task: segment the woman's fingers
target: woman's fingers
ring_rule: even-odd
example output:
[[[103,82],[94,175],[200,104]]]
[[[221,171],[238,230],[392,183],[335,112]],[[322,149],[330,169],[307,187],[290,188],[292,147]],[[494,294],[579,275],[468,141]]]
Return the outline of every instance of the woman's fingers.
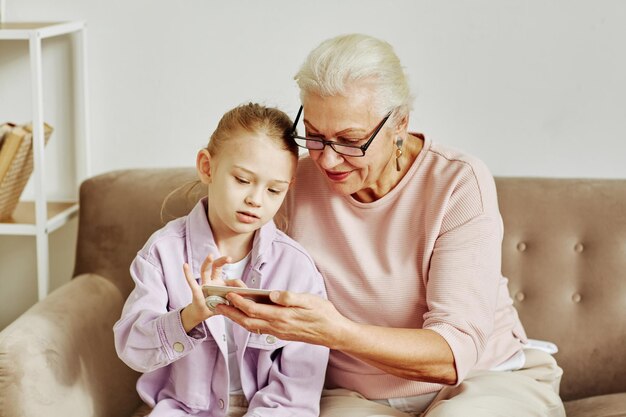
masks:
[[[277,305],[270,305],[257,303],[238,294],[234,293],[230,293],[226,296],[232,307],[227,309],[223,314],[247,329],[256,331],[256,329],[270,333],[276,334],[277,328],[280,324],[293,325],[298,324],[290,321],[294,319],[293,312],[288,308]],[[292,293],[291,301],[301,295],[307,295]],[[287,291],[277,291],[279,293],[290,293]],[[293,307],[296,308],[307,309],[307,307]]]
[[[312,306],[319,297],[309,294],[294,293],[289,291],[281,291],[275,290],[270,293],[270,299],[276,304],[286,307],[296,307],[308,309]]]
[[[313,294],[297,293],[286,291],[273,291],[270,298],[277,304],[259,304],[233,293],[226,295],[231,306],[218,306],[218,311],[249,331],[271,334],[285,340],[293,340],[328,346],[333,340],[337,326],[341,326],[346,320],[334,307],[329,301]]]
[[[247,299],[236,293],[229,293],[226,297],[232,306],[218,306],[219,312],[248,330],[255,331],[259,329],[262,331],[268,328],[268,324],[272,322],[276,317],[276,313],[280,313],[278,310],[273,312],[268,309],[269,305],[258,304],[251,300]],[[278,308],[274,306],[275,311]]]
[[[254,333],[258,330],[262,333],[266,333],[268,323],[262,319],[255,319],[248,316],[236,307],[224,305],[217,305],[216,312],[223,315],[247,330]]]
[[[312,307],[316,305],[318,300],[322,300],[318,296],[304,293],[296,293],[288,291],[279,291],[277,290],[270,293],[270,299],[279,306],[288,308],[278,308],[275,306],[257,303],[238,294],[234,293],[229,293],[227,297],[232,306],[240,310],[249,317],[260,318],[269,322],[279,319],[282,315],[287,314],[290,309],[299,310],[312,310]]]

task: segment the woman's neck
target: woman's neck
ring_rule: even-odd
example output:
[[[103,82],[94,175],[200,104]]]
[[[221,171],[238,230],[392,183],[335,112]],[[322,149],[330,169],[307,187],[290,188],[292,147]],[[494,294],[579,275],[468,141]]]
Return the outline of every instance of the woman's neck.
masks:
[[[370,203],[381,198],[390,192],[402,179],[410,169],[423,147],[423,140],[408,133],[407,139],[404,143],[403,154],[400,159],[400,171],[397,170],[397,166],[395,154],[394,153],[385,166],[381,175],[373,186],[358,191],[351,196],[361,203]]]

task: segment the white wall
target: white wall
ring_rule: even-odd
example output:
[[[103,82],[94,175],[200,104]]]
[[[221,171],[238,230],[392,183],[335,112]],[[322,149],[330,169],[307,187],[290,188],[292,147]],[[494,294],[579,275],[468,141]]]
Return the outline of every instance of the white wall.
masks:
[[[406,68],[418,94],[412,126],[437,140],[460,147],[483,158],[496,175],[626,177],[624,132],[626,127],[626,4],[621,0],[585,0],[563,1],[529,0],[418,1],[414,0],[326,0],[311,2],[289,0],[235,1],[190,0],[182,2],[109,0],[105,2],[93,0],[7,0],[7,17],[12,20],[47,20],[86,19],[89,27],[89,56],[93,142],[92,155],[95,173],[118,168],[145,166],[176,166],[192,164],[196,148],[203,145],[219,117],[227,108],[249,99],[279,105],[294,116],[299,103],[293,76],[308,51],[326,37],[347,32],[367,32],[393,43]],[[64,53],[52,58],[66,59]]]
[[[188,0],[183,2],[108,0],[7,0],[6,19],[17,21],[84,20],[88,21],[92,143],[90,155],[94,173],[129,167],[162,167],[192,165],[197,148],[203,146],[223,111],[248,99],[279,106],[294,117],[299,104],[296,86],[292,78],[308,51],[322,40],[340,33],[363,32],[380,37],[393,44],[408,72],[417,96],[411,127],[437,140],[463,149],[483,159],[495,175],[624,178],[626,174],[626,46],[626,2],[619,0],[472,0],[429,1],[421,0],[327,0],[309,1],[283,0],[243,1]],[[52,197],[73,196],[71,158],[71,38],[59,38],[44,42],[46,119],[57,128],[46,153],[49,161],[57,161],[48,179]],[[0,44],[0,119],[20,121],[29,119],[29,95],[17,86],[28,85],[26,43]],[[5,298],[6,282],[22,265],[0,254],[0,298]]]

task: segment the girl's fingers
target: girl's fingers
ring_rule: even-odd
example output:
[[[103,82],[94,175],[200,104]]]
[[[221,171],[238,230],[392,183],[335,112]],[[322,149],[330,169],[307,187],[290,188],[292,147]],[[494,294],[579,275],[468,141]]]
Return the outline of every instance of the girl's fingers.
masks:
[[[233,262],[229,256],[222,256],[214,261],[212,265],[211,278],[211,280],[222,280],[222,268],[225,264]]]
[[[222,268],[225,264],[233,262],[229,256],[223,256],[215,260],[214,260],[212,255],[208,255],[205,259],[201,267],[201,275],[202,285],[206,285],[210,284],[214,280],[222,280]]]
[[[234,287],[247,288],[247,285],[242,281],[238,279],[230,279],[232,280],[227,280],[225,283],[226,286]]]
[[[192,274],[191,269],[187,263],[183,264],[183,269],[186,280],[189,286],[192,290],[193,292],[197,287],[198,289],[198,284]]]
[[[202,285],[208,285],[211,279],[211,275],[213,260],[213,256],[209,254],[205,259],[201,267],[201,277]]]

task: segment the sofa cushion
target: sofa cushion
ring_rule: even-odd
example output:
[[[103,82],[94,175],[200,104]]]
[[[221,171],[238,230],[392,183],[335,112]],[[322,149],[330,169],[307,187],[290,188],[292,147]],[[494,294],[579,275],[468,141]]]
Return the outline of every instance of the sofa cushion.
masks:
[[[567,417],[626,417],[626,393],[616,393],[618,394],[603,395],[591,397],[583,399],[566,402],[565,406]]]
[[[624,347],[626,336],[625,306],[626,294],[626,210],[626,180],[497,178],[497,185],[499,202],[504,223],[503,258],[502,272],[510,279],[509,289],[529,337],[552,341],[560,348],[555,357],[564,371],[561,386],[561,396],[566,401],[621,392],[626,389],[626,358]]]
[[[132,415],[132,417],[144,417],[148,415],[151,411],[151,408],[146,404],[142,404]]]

